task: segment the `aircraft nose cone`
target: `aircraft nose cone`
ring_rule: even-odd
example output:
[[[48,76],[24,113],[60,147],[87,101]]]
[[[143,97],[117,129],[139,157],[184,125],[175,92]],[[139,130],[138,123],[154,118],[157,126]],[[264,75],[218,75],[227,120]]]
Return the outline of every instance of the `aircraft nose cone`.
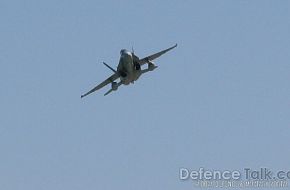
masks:
[[[129,52],[125,52],[127,53],[123,53],[121,57],[122,57],[123,60],[127,62],[131,60],[132,58],[132,54]]]
[[[126,57],[131,57],[132,56],[130,52],[124,52],[122,55],[122,56],[128,58]]]

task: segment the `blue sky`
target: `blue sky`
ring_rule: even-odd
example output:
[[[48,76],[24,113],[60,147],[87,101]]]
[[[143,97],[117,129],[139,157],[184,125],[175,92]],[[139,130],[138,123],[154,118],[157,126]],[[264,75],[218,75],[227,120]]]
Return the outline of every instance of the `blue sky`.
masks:
[[[290,98],[289,74],[290,46],[290,1],[228,1],[129,1],[67,1],[63,0],[39,1],[1,1],[0,3],[0,60],[1,64],[0,77],[1,92],[0,123],[0,189],[11,190],[24,189],[33,190],[65,189],[69,190],[88,189],[194,189],[192,181],[179,181],[179,168],[184,167],[195,169],[202,167],[210,169],[233,170],[241,170],[246,167],[257,169],[267,167],[273,170],[289,170]],[[178,42],[178,47],[157,60],[158,69],[142,77],[133,85],[122,87],[116,92],[108,96],[102,96],[110,86],[80,100],[80,95],[109,76],[111,72],[100,63],[104,61],[113,66],[117,66],[120,49],[134,47],[136,55],[142,57],[168,47]]]

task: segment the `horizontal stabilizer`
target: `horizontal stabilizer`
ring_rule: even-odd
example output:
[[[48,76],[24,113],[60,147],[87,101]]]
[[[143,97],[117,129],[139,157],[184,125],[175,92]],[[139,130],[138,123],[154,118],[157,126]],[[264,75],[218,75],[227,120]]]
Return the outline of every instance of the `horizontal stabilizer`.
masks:
[[[111,89],[105,93],[104,96],[105,96],[112,92],[114,90],[112,89]]]

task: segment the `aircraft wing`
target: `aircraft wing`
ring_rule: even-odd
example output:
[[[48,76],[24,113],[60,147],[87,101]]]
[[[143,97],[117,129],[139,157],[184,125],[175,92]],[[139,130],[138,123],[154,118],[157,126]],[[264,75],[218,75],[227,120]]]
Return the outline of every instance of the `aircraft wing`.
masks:
[[[114,74],[98,85],[88,92],[82,95],[81,94],[81,98],[82,98],[100,89],[108,84],[112,82],[120,77],[118,73],[116,73]]]
[[[175,45],[169,48],[159,52],[146,57],[142,59],[138,60],[139,64],[142,65],[147,63],[159,57],[169,51],[178,46],[177,45],[176,43]]]

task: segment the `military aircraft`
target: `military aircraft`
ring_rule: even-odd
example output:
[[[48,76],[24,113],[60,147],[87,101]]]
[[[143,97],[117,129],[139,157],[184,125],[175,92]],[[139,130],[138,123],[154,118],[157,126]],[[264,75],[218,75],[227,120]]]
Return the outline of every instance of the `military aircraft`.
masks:
[[[141,75],[150,71],[152,71],[157,68],[152,61],[153,60],[157,58],[176,47],[177,47],[177,44],[169,48],[141,59],[139,59],[139,57],[134,54],[134,50],[131,52],[123,48],[120,52],[120,58],[117,70],[114,69],[104,62],[102,63],[111,70],[112,70],[114,74],[88,92],[80,96],[82,98],[100,89],[110,83],[111,83],[111,89],[104,94],[104,97],[113,91],[116,91],[120,85],[124,84],[125,85],[129,85],[130,83],[134,83]],[[142,70],[141,66],[147,64],[149,64],[147,68]],[[120,78],[120,82],[114,82],[119,78]]]

